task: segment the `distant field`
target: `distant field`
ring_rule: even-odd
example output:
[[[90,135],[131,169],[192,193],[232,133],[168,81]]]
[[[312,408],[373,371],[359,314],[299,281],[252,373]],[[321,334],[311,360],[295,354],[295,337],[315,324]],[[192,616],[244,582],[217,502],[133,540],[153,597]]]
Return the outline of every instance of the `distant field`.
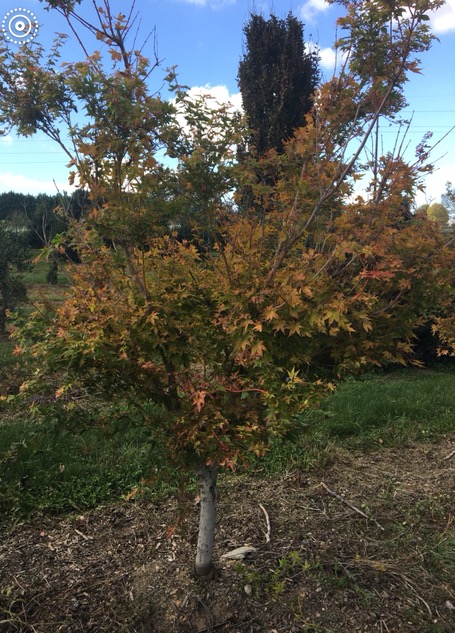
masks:
[[[31,255],[31,269],[23,273],[22,278],[29,290],[35,285],[49,285],[46,278],[49,268],[49,262],[40,256],[40,251],[34,250]],[[68,283],[67,278],[62,270],[62,266],[61,265],[57,274],[58,280],[58,286],[67,285]]]
[[[63,271],[59,270],[57,274],[57,284],[53,285],[47,282],[47,274],[49,270],[49,262],[43,259],[36,260],[40,251],[32,251],[29,269],[19,275],[27,290],[27,296],[25,301],[17,305],[16,309],[19,315],[29,315],[37,304],[57,305],[62,301],[65,291],[69,284],[68,279]]]

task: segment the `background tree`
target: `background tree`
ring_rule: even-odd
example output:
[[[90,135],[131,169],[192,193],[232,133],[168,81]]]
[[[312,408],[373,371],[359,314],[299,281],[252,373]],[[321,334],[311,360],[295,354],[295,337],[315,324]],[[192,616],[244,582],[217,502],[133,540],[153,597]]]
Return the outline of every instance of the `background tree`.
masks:
[[[292,136],[295,129],[305,124],[305,115],[311,110],[313,103],[313,94],[319,84],[318,53],[306,51],[303,36],[303,24],[290,12],[286,19],[280,19],[273,15],[267,20],[260,15],[252,14],[244,29],[246,51],[239,65],[238,76],[243,106],[251,133],[248,142],[249,148],[259,157],[263,155],[270,149],[274,149],[281,154],[283,150],[283,143]]]
[[[449,221],[449,214],[446,208],[443,204],[435,202],[428,206],[426,212],[429,219],[437,223],[443,229],[448,227]]]
[[[0,193],[0,217],[10,224],[19,223],[21,229],[25,231],[27,242],[30,248],[38,249],[49,244],[55,236],[65,230],[67,226],[65,216],[55,213],[58,208],[63,206],[68,207],[71,197],[66,194],[51,196],[47,194],[41,194],[35,195],[12,192]]]
[[[455,220],[455,188],[453,187],[451,182],[446,182],[446,188],[445,193],[441,195],[441,204],[443,204],[446,209],[448,213],[449,218],[454,224]]]
[[[58,280],[57,276],[59,263],[62,256],[49,248],[56,236],[67,231],[69,218],[81,216],[80,201],[84,197],[84,193],[81,189],[69,195],[64,192],[55,195],[41,194],[35,195],[10,192],[0,194],[0,218],[4,218],[5,222],[15,230],[21,232],[28,246],[32,249],[48,249],[49,267],[46,280],[51,284],[57,284]]]
[[[437,309],[450,292],[448,251],[439,228],[422,216],[411,222],[399,222],[399,207],[413,198],[423,165],[408,165],[398,156],[379,161],[377,195],[366,199],[352,195],[359,176],[360,157],[381,113],[394,119],[402,104],[401,91],[409,73],[418,71],[416,56],[430,47],[433,38],[426,25],[427,12],[441,3],[409,0],[401,9],[384,2],[342,2],[347,14],[339,20],[343,35],[338,46],[352,53],[340,76],[321,86],[305,125],[299,126],[280,152],[269,150],[274,179],[259,184],[256,161],[236,165],[233,147],[241,139],[226,110],[193,103],[176,85],[174,72],[167,77],[178,94],[176,104],[162,100],[150,82],[156,60],[147,61],[135,45],[128,46],[132,15],[113,15],[108,0],[98,5],[92,23],[77,16],[74,3],[53,1],[76,31],[82,23],[105,46],[106,60],[99,50],[60,69],[55,48],[48,59],[36,43],[15,53],[3,48],[0,54],[0,121],[27,135],[39,130],[63,144],[62,126],[71,127],[71,147],[66,147],[75,180],[89,192],[90,209],[70,224],[70,235],[80,263],[72,268],[70,293],[52,315],[38,312],[17,333],[38,364],[33,379],[22,389],[52,389],[58,398],[77,384],[108,397],[129,397],[138,405],[152,400],[164,407],[161,420],[149,420],[181,469],[193,469],[200,482],[200,522],[195,568],[198,576],[211,577],[218,469],[233,466],[248,453],[261,454],[271,436],[280,436],[296,423],[298,414],[332,387],[332,379],[367,366],[408,361],[413,331],[428,310]],[[151,190],[160,198],[162,211],[185,191],[198,207],[211,239],[199,246],[163,232],[163,223],[150,209]],[[248,184],[253,188],[255,211],[262,204],[268,214],[233,212],[232,191]],[[368,44],[376,73],[366,66],[366,19],[378,27],[379,37]],[[177,169],[167,168],[157,159],[163,149],[178,161]],[[192,125],[182,128],[175,117],[179,106]],[[84,121],[72,119],[76,106],[86,114]]]
[[[23,227],[28,225],[26,213],[31,211],[36,206],[36,200],[34,196],[30,194],[22,194],[11,191],[9,192],[4,192],[0,194],[0,219],[11,223],[16,215],[21,217],[20,224]]]
[[[425,213],[430,220],[437,223],[441,229],[446,229],[449,225],[449,213],[445,205],[441,203],[435,202],[434,203],[426,204],[421,205],[417,210],[417,213]]]
[[[306,51],[303,35],[303,24],[290,12],[285,20],[272,15],[268,19],[253,13],[243,30],[245,38],[245,52],[238,69],[238,81],[242,97],[243,108],[249,129],[238,149],[238,157],[241,162],[251,161],[251,167],[255,173],[256,182],[271,185],[276,177],[275,167],[269,162],[268,151],[273,150],[282,154],[285,141],[291,138],[295,129],[306,124],[305,116],[313,107],[313,96],[320,79],[317,52]],[[255,197],[250,185],[241,188],[238,200],[239,208],[245,211],[254,206],[256,213],[263,215],[261,204],[254,205]]]
[[[431,312],[428,318],[416,328],[415,333],[416,340],[414,347],[415,356],[423,363],[428,366],[443,362],[448,363],[455,352],[454,334],[455,330],[455,311],[452,293],[448,294],[448,300],[443,302],[442,307]],[[455,216],[455,191],[450,182],[446,182],[446,192],[441,195],[441,203],[434,203],[422,205],[417,211],[418,214],[423,213],[440,227],[441,232],[448,236],[448,240],[453,241],[454,228],[453,223]]]
[[[27,269],[30,254],[27,248],[24,235],[14,230],[3,221],[0,224],[0,335],[4,336],[6,332],[7,311],[15,308],[18,304],[26,299],[26,290],[25,286],[17,273]]]

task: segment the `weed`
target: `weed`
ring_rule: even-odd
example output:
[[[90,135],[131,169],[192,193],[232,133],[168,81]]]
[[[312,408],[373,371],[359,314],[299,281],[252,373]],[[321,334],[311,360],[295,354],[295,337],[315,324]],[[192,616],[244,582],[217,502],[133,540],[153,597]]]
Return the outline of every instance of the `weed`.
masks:
[[[314,623],[304,622],[302,624],[303,628],[302,629],[302,633],[333,633],[328,629]]]
[[[356,585],[354,589],[364,607],[369,608],[373,608],[378,602],[379,598],[372,592],[360,586]]]
[[[23,597],[15,595],[15,588],[12,584],[4,587],[0,586],[0,626],[6,630],[24,630],[23,627],[27,625],[22,619],[24,608],[24,601]],[[16,627],[13,629],[9,627]]]
[[[308,618],[303,614],[303,604],[301,599],[298,599],[296,607],[293,608],[293,612],[295,621],[301,625],[301,633],[334,633],[327,628],[326,628],[314,622],[310,622]]]
[[[241,577],[242,582],[242,586],[250,585],[253,593],[259,595],[266,594],[274,600],[278,600],[284,592],[287,585],[298,579],[298,577],[307,572],[313,567],[309,562],[303,559],[299,551],[293,550],[289,554],[278,559],[275,567],[263,570],[248,571],[243,564],[239,564],[235,569]]]

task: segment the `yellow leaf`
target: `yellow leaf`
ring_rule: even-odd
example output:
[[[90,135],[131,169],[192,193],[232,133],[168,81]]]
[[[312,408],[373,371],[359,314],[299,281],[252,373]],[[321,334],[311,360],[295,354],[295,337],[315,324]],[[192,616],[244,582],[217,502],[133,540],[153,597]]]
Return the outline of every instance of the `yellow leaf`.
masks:
[[[142,493],[142,489],[139,487],[134,487],[128,494],[123,497],[125,499],[124,500],[128,501],[135,498],[137,496]]]
[[[274,307],[275,306],[270,306],[265,309],[263,314],[264,318],[268,321],[279,318],[279,316]]]
[[[122,59],[121,54],[117,51],[113,49],[109,49],[111,50],[109,51],[112,59],[118,61],[119,61]]]
[[[243,352],[245,350],[249,347],[251,338],[245,338],[241,340],[238,346]]]
[[[363,320],[362,322],[362,326],[365,331],[368,332],[372,330],[372,326],[371,322],[367,320]]]
[[[66,388],[65,387],[61,387],[57,389],[55,393],[55,397],[56,399],[62,397],[64,394],[66,390]]]
[[[266,348],[262,341],[257,341],[251,348],[251,355],[254,357],[260,357],[262,356],[264,351],[266,351]]]
[[[300,334],[300,333],[302,329],[302,325],[299,323],[294,323],[296,324],[292,324],[289,328],[289,336],[291,336],[294,334]]]
[[[193,400],[193,403],[196,407],[198,412],[200,412],[204,404],[206,395],[207,392],[204,390],[202,390],[198,392]]]

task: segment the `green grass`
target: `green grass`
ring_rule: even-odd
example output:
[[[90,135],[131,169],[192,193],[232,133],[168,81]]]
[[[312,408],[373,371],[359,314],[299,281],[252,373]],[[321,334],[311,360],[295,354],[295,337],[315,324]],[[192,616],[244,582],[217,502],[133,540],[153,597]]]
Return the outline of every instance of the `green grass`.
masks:
[[[405,370],[374,378],[346,383],[327,401],[319,412],[321,417],[327,418],[325,433],[331,438],[350,439],[357,444],[365,445],[382,440],[386,444],[398,446],[409,440],[434,439],[453,429],[454,375],[451,371]],[[319,432],[316,425],[315,432]]]
[[[1,380],[7,377],[9,372],[11,371],[16,362],[16,358],[13,354],[13,350],[15,346],[14,342],[5,340],[0,340],[0,380]]]
[[[297,419],[293,430],[283,439],[272,442],[271,449],[261,464],[266,470],[274,472],[288,467],[312,465],[321,460],[335,447],[364,450],[400,447],[415,441],[433,441],[454,431],[454,372],[448,369],[415,369],[401,370],[383,375],[375,375],[342,383],[335,392],[324,401],[318,409],[311,410]]]
[[[67,411],[49,407],[40,421],[31,421],[29,415],[19,412],[0,423],[0,516],[8,520],[22,518],[35,511],[58,513],[94,507],[128,494],[137,488],[156,494],[161,494],[173,487],[174,474],[167,464],[164,452],[155,440],[152,426],[146,426],[135,411],[125,406],[105,405],[98,404],[90,410],[75,409]],[[151,410],[151,418],[157,415],[157,411]]]

